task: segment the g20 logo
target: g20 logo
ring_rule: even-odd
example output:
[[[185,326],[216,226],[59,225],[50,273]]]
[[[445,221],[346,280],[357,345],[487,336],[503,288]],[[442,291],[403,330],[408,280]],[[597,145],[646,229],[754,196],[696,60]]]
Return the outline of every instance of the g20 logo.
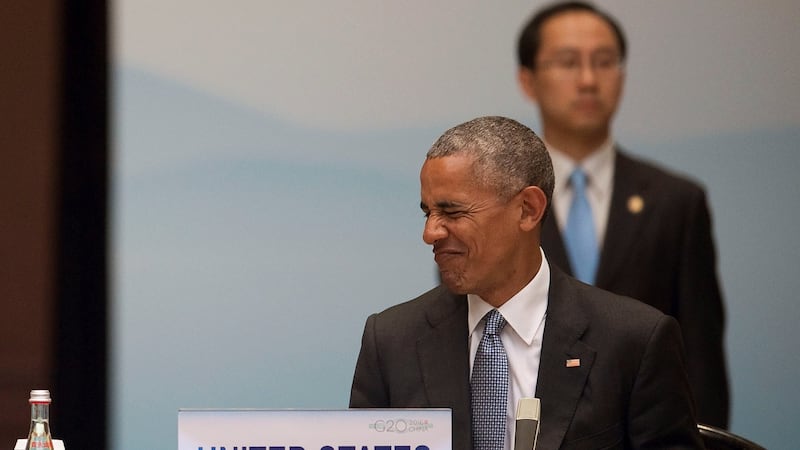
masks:
[[[373,429],[379,432],[387,432],[404,433],[408,431],[408,423],[403,419],[396,420],[378,420],[374,423],[370,425],[370,429]]]
[[[379,432],[396,433],[419,432],[429,431],[433,426],[434,424],[425,419],[420,420],[418,419],[396,419],[394,420],[377,420],[373,423],[369,424],[369,428]]]

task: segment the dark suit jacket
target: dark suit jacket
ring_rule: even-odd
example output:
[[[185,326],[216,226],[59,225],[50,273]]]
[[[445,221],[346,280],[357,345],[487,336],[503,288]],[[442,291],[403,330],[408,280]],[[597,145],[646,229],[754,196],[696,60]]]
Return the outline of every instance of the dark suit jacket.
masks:
[[[716,270],[716,256],[705,193],[697,184],[666,172],[654,166],[632,158],[618,150],[616,158],[611,205],[595,286],[618,294],[639,299],[676,318],[681,327],[687,358],[687,368],[700,422],[727,428],[729,413],[729,397],[726,365],[723,347],[724,311]],[[552,214],[543,223],[542,245],[549,262],[571,273],[570,263],[556,221]],[[630,202],[638,197],[642,209],[636,213]]]
[[[702,448],[693,413],[692,401],[687,383],[679,328],[673,319],[638,301],[621,297],[581,283],[551,266],[551,280],[536,393],[541,402],[541,429],[537,447],[541,449],[654,448]],[[411,301],[395,306],[368,318],[354,375],[350,401],[350,407],[445,407],[453,410],[453,450],[472,450],[467,309],[466,296],[453,294],[441,285]],[[566,367],[566,359],[580,359],[580,367]]]

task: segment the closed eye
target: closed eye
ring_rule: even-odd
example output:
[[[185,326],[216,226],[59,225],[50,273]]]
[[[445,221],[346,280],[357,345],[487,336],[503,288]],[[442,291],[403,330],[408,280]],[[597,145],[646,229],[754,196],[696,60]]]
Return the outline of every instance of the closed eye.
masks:
[[[436,210],[432,211],[428,210],[423,210],[423,214],[426,219],[433,215],[441,217],[447,219],[454,219],[462,217],[468,214],[468,212],[464,210]]]
[[[463,210],[450,210],[446,211],[442,211],[441,214],[449,218],[455,218],[463,216],[467,214],[467,212]]]

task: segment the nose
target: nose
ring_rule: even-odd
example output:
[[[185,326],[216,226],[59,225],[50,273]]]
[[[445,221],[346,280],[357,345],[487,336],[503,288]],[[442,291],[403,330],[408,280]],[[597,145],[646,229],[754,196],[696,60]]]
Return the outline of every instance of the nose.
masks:
[[[582,85],[590,86],[595,84],[597,80],[597,76],[595,68],[591,62],[583,62],[580,66],[578,75],[579,81]]]
[[[426,244],[431,245],[447,236],[447,229],[441,224],[441,219],[431,213],[426,220],[423,232],[423,240]]]

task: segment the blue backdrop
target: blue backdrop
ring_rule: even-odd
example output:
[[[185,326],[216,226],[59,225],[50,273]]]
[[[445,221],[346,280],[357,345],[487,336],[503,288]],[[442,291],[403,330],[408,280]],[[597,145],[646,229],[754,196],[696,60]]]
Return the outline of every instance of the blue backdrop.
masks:
[[[509,115],[538,129],[534,106],[526,103],[515,86],[513,49],[517,30],[538,2],[414,1],[398,4],[365,0],[236,2],[121,0],[114,2],[113,157],[112,445],[114,449],[175,448],[178,407],[345,408],[365,316],[418,294],[434,285],[434,262],[421,239],[423,216],[419,210],[418,170],[428,147],[446,128],[479,115]],[[800,311],[794,294],[800,291],[800,245],[796,236],[800,129],[800,57],[798,53],[800,10],[793,0],[775,0],[767,4],[717,0],[696,4],[687,0],[655,4],[622,0],[601,2],[625,25],[632,47],[624,103],[616,124],[616,139],[629,150],[700,180],[709,190],[728,316],[727,343],[733,390],[733,430],[772,448],[793,448],[794,408],[800,397],[790,382],[800,377],[800,363],[793,333]]]

